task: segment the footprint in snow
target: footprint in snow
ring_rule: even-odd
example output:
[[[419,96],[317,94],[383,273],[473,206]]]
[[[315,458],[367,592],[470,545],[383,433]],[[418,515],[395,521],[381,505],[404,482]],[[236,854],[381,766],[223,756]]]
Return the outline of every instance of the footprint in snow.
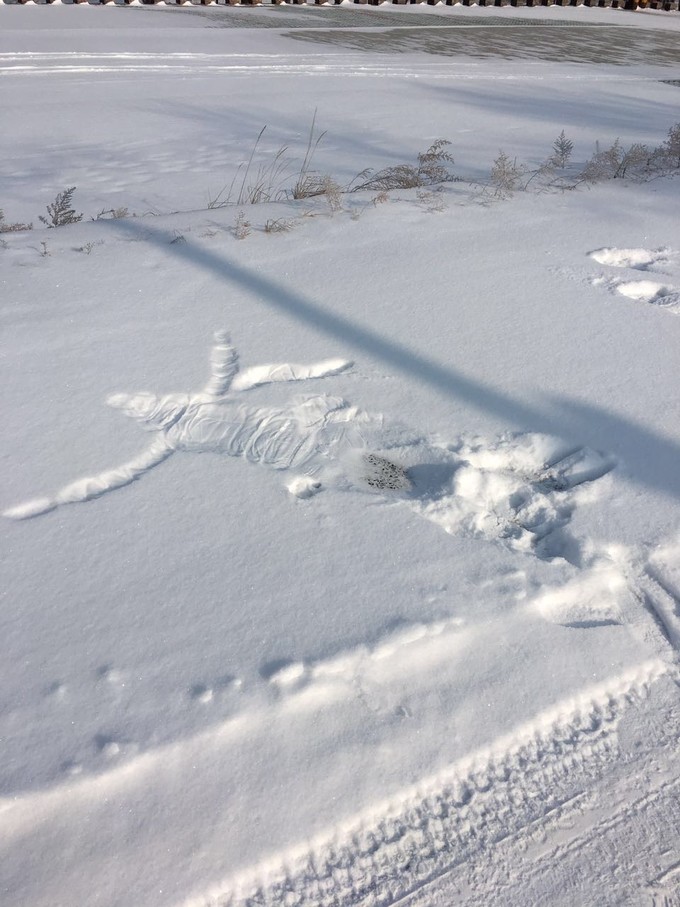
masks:
[[[246,392],[265,385],[330,377],[346,370],[352,364],[340,358],[307,365],[284,364],[253,367],[239,372],[238,356],[226,333],[217,333],[210,361],[211,376],[202,392],[159,395],[145,393],[112,395],[107,402],[140,423],[143,429],[154,434],[150,445],[135,458],[98,474],[76,480],[49,497],[31,500],[6,510],[4,516],[18,520],[36,516],[66,504],[85,502],[130,484],[178,452],[216,452],[271,467],[284,473],[288,490],[298,498],[308,498],[327,486],[376,492],[408,505],[420,516],[454,534],[503,540],[513,548],[532,549],[542,558],[562,557],[577,564],[579,558],[578,543],[565,531],[577,502],[579,487],[605,475],[614,463],[595,451],[579,447],[567,449],[556,440],[539,435],[512,435],[491,441],[483,439],[459,440],[452,445],[433,442],[396,423],[388,424],[381,415],[370,414],[337,397],[321,394],[293,398],[284,406],[250,406]],[[195,698],[208,698],[207,688]]]
[[[680,296],[672,286],[648,280],[629,281],[616,284],[615,289],[619,294],[631,299],[667,307],[671,310],[677,309],[677,313],[680,314],[680,308],[677,304],[680,300]]]
[[[633,300],[653,304],[672,314],[680,314],[680,292],[671,282],[650,279],[618,280],[599,277],[592,280],[593,285],[605,284],[620,295]],[[619,249],[615,248],[602,248],[589,253],[590,257],[600,264],[610,267],[648,272],[664,273],[666,268],[671,267],[676,253],[666,248],[651,250],[640,248]]]
[[[602,248],[589,253],[590,257],[600,264],[615,267],[633,269],[646,271],[651,270],[659,270],[668,264],[675,253],[666,248],[662,248],[654,250],[649,250],[642,248],[629,248],[625,249],[611,248]]]
[[[200,704],[207,704],[213,702],[218,696],[222,696],[227,693],[240,691],[242,687],[242,683],[241,679],[232,675],[227,675],[217,679],[211,683],[201,682],[194,683],[187,692],[190,700]]]

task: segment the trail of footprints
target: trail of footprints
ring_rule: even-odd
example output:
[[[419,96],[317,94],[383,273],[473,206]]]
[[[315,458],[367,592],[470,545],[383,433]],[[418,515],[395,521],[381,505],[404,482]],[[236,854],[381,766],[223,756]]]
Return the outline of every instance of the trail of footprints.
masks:
[[[677,270],[678,253],[667,248],[650,250],[643,248],[630,248],[622,249],[605,247],[588,253],[594,261],[608,268],[622,269],[638,272],[636,276],[622,279],[612,276],[610,271],[593,278],[591,282],[597,286],[603,285],[626,298],[659,306],[665,311],[671,314],[680,315],[680,290],[672,281],[672,273]],[[644,273],[645,277],[639,276],[640,272]]]
[[[149,727],[120,726],[119,719],[138,698],[145,695],[142,680],[130,671],[107,662],[90,673],[90,682],[95,686],[95,695],[99,705],[98,712],[103,719],[102,725],[95,733],[83,733],[73,738],[73,755],[63,760],[60,767],[62,774],[73,776],[88,772],[98,772],[123,759],[131,758],[159,742],[149,738]],[[171,697],[172,702],[166,702],[164,713],[167,719],[170,709],[180,715],[192,709],[199,710],[197,729],[203,728],[205,721],[220,722],[238,710],[243,686],[243,679],[228,672],[207,681],[198,681],[176,689]],[[72,700],[76,685],[57,679],[47,684],[43,692],[44,699],[54,708],[74,708]]]
[[[400,623],[385,630],[376,640],[345,649],[325,658],[309,658],[302,661],[284,657],[262,664],[257,676],[246,679],[227,673],[178,688],[174,699],[184,701],[184,708],[198,710],[196,731],[208,724],[220,723],[257,702],[275,703],[284,697],[294,697],[312,687],[317,691],[311,701],[318,702],[324,691],[339,686],[349,695],[356,695],[370,712],[379,712],[383,707],[379,701],[368,701],[363,686],[387,659],[410,665],[414,672],[427,665],[444,649],[451,652],[466,644],[467,634],[472,629],[462,617],[451,617],[428,623]],[[657,548],[636,577],[625,577],[623,566],[611,561],[599,561],[587,569],[577,571],[573,579],[529,597],[519,596],[516,606],[545,620],[579,632],[626,624],[625,608],[638,606],[657,627],[657,636],[680,652],[680,537]],[[93,672],[93,680],[99,688],[103,715],[108,709],[112,723],[103,726],[88,740],[81,740],[76,753],[61,764],[62,773],[68,775],[102,771],[115,762],[130,758],[158,742],[136,735],[134,730],[114,729],[116,714],[143,692],[132,673],[106,663]],[[58,679],[47,685],[44,695],[57,708],[69,705],[70,687]],[[408,705],[393,702],[389,707],[392,719],[406,720],[411,717]],[[523,586],[523,571],[518,571],[505,580]]]

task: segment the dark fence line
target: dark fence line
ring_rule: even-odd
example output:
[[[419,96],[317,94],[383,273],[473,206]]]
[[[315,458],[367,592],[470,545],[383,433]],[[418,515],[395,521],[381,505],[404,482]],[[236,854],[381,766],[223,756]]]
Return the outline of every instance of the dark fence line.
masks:
[[[469,6],[476,2],[479,7],[514,7],[581,6],[603,8],[618,8],[627,10],[646,9],[666,11],[680,11],[680,0],[443,0],[446,6],[460,5]],[[284,0],[139,0],[144,5],[154,5],[162,2],[168,5],[208,5],[245,6],[278,5]],[[85,3],[92,5],[105,5],[109,4],[130,5],[134,0],[70,0],[70,5],[79,5]],[[344,0],[285,0],[290,5],[340,5]],[[435,5],[442,0],[387,0],[392,5]],[[386,0],[351,0],[354,4],[378,6]],[[1,0],[4,4],[23,5],[29,0]],[[36,0],[40,3],[51,4],[55,0]]]

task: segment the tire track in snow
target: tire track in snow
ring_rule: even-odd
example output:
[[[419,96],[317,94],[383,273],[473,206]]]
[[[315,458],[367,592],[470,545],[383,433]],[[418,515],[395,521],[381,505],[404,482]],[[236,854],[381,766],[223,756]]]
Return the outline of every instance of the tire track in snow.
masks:
[[[520,82],[533,80],[533,74],[514,73],[506,76],[498,74],[482,75],[473,61],[462,59],[420,59],[401,63],[394,53],[387,59],[377,59],[368,52],[340,51],[332,53],[295,54],[238,54],[122,52],[118,53],[75,52],[0,52],[0,75],[17,76],[79,74],[157,74],[187,76],[198,76],[222,73],[239,76],[304,75],[358,78],[379,78],[396,77],[406,79],[428,78],[473,81],[486,80]],[[614,76],[606,73],[589,76],[592,81],[613,81]],[[299,38],[314,38],[314,30],[301,30],[293,35]],[[564,74],[563,79],[581,79],[579,75]],[[617,73],[617,81],[627,78]]]
[[[631,797],[630,776],[624,770],[623,777],[609,786],[606,797],[602,793],[582,794],[556,809],[534,828],[528,827],[500,844],[493,856],[480,869],[459,867],[422,892],[426,898],[406,897],[402,907],[426,907],[435,887],[455,892],[467,907],[486,907],[490,904],[519,904],[546,903],[544,892],[560,892],[562,899],[551,903],[570,904],[581,903],[583,881],[588,880],[588,902],[600,905],[643,904],[653,907],[678,907],[677,884],[680,864],[676,829],[680,823],[680,780],[663,772],[648,783],[640,797],[638,788]],[[654,774],[654,763],[649,759],[636,768],[637,776]]]
[[[674,541],[657,548],[649,559],[639,580],[639,585],[644,602],[670,645],[680,652],[680,543]]]
[[[185,907],[279,907],[282,903],[299,907],[372,907],[397,904],[453,869],[514,836],[526,837],[532,824],[544,824],[557,814],[579,810],[581,798],[573,793],[574,786],[600,770],[617,755],[616,727],[626,708],[646,695],[652,683],[668,671],[661,661],[652,660],[559,706],[485,749],[462,760],[448,770],[404,793],[401,798],[338,828],[332,836],[284,854],[185,903]]]
[[[353,54],[323,53],[310,55],[274,54],[137,53],[32,52],[0,52],[0,75],[44,75],[102,73],[125,73],[132,74],[155,73],[182,75],[196,75],[222,73],[234,75],[325,75],[355,77],[380,77],[397,76],[405,78],[417,78],[421,75],[462,78],[461,67],[453,67],[450,63],[419,61],[416,66],[392,60],[388,62],[370,60],[365,54]]]
[[[191,907],[272,907],[286,904],[301,907],[363,907],[392,904],[469,860],[473,864],[513,834],[525,835],[561,814],[580,809],[578,796],[617,756],[617,725],[631,706],[644,698],[650,686],[669,672],[668,666],[655,659],[639,663],[602,682],[557,702],[522,725],[461,758],[455,764],[369,808],[327,826],[311,843],[303,838],[308,822],[300,817],[316,809],[314,802],[285,816],[299,832],[282,838],[280,848],[268,854],[266,841],[257,843],[262,860],[250,870],[239,862],[244,819],[249,835],[257,831],[260,811],[267,816],[268,802],[259,782],[238,790],[246,759],[248,776],[254,764],[278,751],[272,740],[282,722],[309,729],[308,717],[299,722],[291,709],[252,710],[193,738],[142,753],[100,775],[74,779],[49,790],[16,796],[0,802],[4,832],[0,845],[0,861],[16,869],[5,881],[12,903],[51,905],[50,892],[36,887],[28,869],[35,851],[59,865],[57,880],[85,904],[94,886],[102,890],[102,904],[125,903],[133,890],[138,903],[157,902],[158,885],[184,860],[196,862]],[[107,829],[103,849],[93,846],[90,874],[82,875],[81,854],[91,828]],[[327,726],[326,745],[336,738],[336,702],[329,701],[315,714],[313,727]],[[111,846],[126,869],[125,878],[113,884],[110,873]],[[286,745],[281,782],[301,764]],[[227,872],[232,864],[235,873],[207,892],[203,880]],[[167,796],[180,779],[186,782],[177,801]],[[140,807],[153,803],[151,814],[140,823]],[[312,772],[312,789],[324,789],[323,780]],[[254,823],[241,811],[247,807],[257,816]]]

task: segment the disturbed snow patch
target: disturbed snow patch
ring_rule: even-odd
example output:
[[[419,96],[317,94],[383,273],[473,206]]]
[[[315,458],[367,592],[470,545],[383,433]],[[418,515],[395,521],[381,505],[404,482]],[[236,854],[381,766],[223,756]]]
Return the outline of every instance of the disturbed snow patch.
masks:
[[[369,414],[339,397],[321,394],[295,398],[280,406],[252,406],[241,402],[245,391],[271,383],[298,381],[335,375],[351,366],[347,360],[334,359],[307,365],[284,364],[260,366],[238,373],[239,358],[226,333],[217,333],[210,360],[211,376],[203,391],[196,394],[115,394],[107,402],[140,423],[143,429],[155,433],[151,444],[134,459],[93,476],[77,479],[51,496],[34,499],[6,510],[4,516],[18,520],[36,516],[66,504],[84,502],[130,484],[178,451],[219,453],[268,466],[285,474],[287,491],[299,499],[310,498],[325,487],[376,493],[395,499],[451,534],[504,541],[512,548],[534,552],[543,559],[562,558],[579,567],[583,559],[580,543],[565,529],[582,495],[579,488],[604,476],[614,465],[613,460],[593,450],[577,447],[568,449],[556,439],[536,434],[507,435],[495,440],[472,438],[444,444],[426,438],[397,423],[388,423],[381,414]]]
[[[625,578],[616,564],[600,562],[591,568],[580,573],[573,579],[557,588],[544,591],[533,601],[531,607],[542,617],[549,622],[575,629],[581,629],[620,625],[624,623],[621,607],[621,603],[629,592]]]
[[[419,514],[452,534],[489,539],[501,539],[513,549],[533,552],[543,559],[562,558],[577,566],[582,566],[584,555],[581,543],[567,531],[567,527],[579,502],[593,499],[592,491],[583,487],[606,475],[614,466],[614,460],[585,447],[567,449],[557,440],[543,434],[507,435],[494,441],[480,439],[464,440],[456,446],[456,468],[440,494],[422,494],[411,503]]]

